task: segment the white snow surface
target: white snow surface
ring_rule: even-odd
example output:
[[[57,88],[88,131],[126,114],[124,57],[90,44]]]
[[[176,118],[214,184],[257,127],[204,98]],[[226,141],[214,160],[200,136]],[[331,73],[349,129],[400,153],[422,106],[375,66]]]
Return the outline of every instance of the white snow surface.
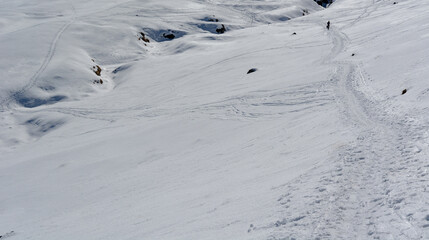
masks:
[[[1,0],[0,9],[0,237],[6,239],[262,239],[429,239],[429,1],[411,0],[338,0],[326,10],[310,0],[16,0]],[[171,32],[177,37],[172,41],[162,36]],[[139,40],[143,32],[150,43]],[[223,25],[227,31],[223,34],[216,33]],[[101,76],[95,75],[96,66],[101,68]],[[257,72],[246,74],[253,67]]]

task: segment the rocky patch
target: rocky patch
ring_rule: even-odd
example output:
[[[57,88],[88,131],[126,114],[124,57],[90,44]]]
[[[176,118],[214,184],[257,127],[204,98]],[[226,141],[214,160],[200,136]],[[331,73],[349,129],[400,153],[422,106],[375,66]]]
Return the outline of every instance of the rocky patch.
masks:
[[[146,28],[144,29],[145,39],[149,40],[149,38],[156,42],[160,42],[171,41],[182,37],[186,35],[187,33],[183,31],[167,29],[168,30],[164,30]]]
[[[150,43],[150,41],[143,32],[138,33],[140,34],[138,41],[139,40],[140,40],[146,43]]]
[[[226,26],[222,23],[220,22],[222,21],[214,16],[211,17],[204,17],[206,18],[199,20],[203,22],[198,24],[197,23],[197,27],[205,31],[207,31],[214,34],[222,34],[226,32],[227,30]]]
[[[330,6],[334,1],[335,0],[314,0],[316,3],[323,7],[325,7],[325,8]]]

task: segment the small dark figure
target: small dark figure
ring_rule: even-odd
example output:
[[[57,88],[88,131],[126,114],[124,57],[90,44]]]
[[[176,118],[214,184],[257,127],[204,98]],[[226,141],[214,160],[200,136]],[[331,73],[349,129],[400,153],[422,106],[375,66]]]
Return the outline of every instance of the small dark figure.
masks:
[[[393,3],[394,5],[398,3],[396,2]]]
[[[291,35],[297,35],[297,33],[295,32]]]
[[[256,68],[254,68],[250,69],[247,73],[248,74],[258,71],[257,70]]]
[[[402,95],[406,94],[407,93],[407,89],[405,89],[402,91]]]
[[[330,21],[328,21],[327,24],[327,26],[326,26],[329,31],[330,27]]]
[[[350,56],[355,56],[355,53],[354,53]]]

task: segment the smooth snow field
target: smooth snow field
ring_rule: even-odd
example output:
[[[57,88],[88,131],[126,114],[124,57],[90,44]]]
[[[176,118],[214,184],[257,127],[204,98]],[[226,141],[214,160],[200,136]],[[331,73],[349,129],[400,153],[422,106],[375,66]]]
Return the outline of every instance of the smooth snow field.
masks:
[[[128,240],[261,240],[324,239],[429,239],[429,0],[337,0],[326,9],[308,0],[0,0],[0,239],[71,240],[79,239]]]

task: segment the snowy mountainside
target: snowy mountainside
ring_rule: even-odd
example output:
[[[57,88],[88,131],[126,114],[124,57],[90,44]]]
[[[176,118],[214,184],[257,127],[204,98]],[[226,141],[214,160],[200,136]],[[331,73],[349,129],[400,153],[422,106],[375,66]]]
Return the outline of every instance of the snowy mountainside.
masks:
[[[167,1],[111,0],[41,1],[5,0],[0,3],[0,67],[3,71],[0,83],[0,236],[9,239],[115,239],[429,239],[429,162],[428,67],[428,3],[416,0],[391,1],[387,0],[338,0],[326,10],[311,0],[256,1],[194,0]]]
[[[237,1],[172,1],[59,1],[39,1],[35,4],[20,4],[16,1],[8,1],[1,3],[4,17],[0,19],[2,23],[0,46],[3,57],[0,63],[1,67],[8,70],[2,78],[2,87],[0,91],[0,103],[2,109],[19,107],[33,108],[65,101],[75,101],[111,91],[122,79],[118,78],[114,82],[112,74],[129,67],[140,60],[156,55],[168,56],[177,54],[192,48],[197,48],[201,50],[219,37],[216,31],[224,26],[228,31],[257,25],[284,21],[302,14],[304,10],[308,13],[321,9],[311,1],[269,1],[260,3]],[[17,141],[28,141],[24,139],[3,139],[5,135],[9,138],[9,134],[2,134],[2,141],[13,145]],[[145,34],[150,44],[140,41],[141,33]],[[176,38],[172,41],[164,37],[174,32]],[[98,67],[102,72],[93,74]]]

